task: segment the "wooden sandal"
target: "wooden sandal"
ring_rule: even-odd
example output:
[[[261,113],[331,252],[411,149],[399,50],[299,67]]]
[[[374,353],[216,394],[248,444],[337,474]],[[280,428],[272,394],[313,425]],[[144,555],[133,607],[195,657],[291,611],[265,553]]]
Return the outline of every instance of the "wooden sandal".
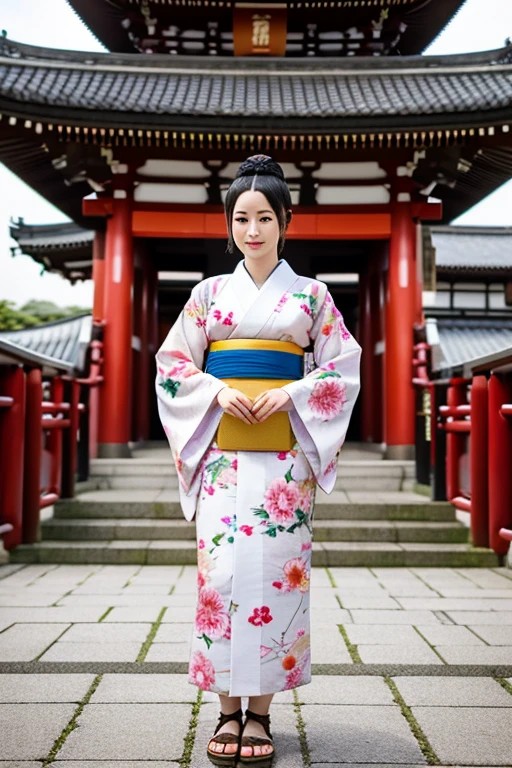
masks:
[[[246,724],[250,719],[262,725],[268,737],[266,738],[251,736],[243,736],[243,730],[240,743],[240,749],[245,746],[263,746],[268,745],[272,746],[273,750],[270,754],[243,756],[240,751],[238,760],[241,766],[258,766],[258,768],[270,768],[274,758],[275,754],[272,735],[270,731],[270,715],[260,715],[249,710],[246,710]]]
[[[241,708],[233,713],[228,715],[221,712],[219,716],[219,720],[213,735],[210,739],[207,746],[207,755],[209,759],[213,764],[226,767],[230,766],[235,767],[238,757],[240,745],[240,734],[236,735],[231,733],[223,733],[216,737],[215,735],[223,725],[232,720],[239,723],[241,733],[243,722],[242,723],[243,713]],[[214,752],[210,750],[211,743],[226,744],[237,744],[237,751],[227,754],[223,752]]]

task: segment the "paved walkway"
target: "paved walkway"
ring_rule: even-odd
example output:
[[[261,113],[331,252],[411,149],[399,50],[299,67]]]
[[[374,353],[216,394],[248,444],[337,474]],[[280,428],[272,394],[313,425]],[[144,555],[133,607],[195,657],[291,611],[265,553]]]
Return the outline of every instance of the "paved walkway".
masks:
[[[384,768],[394,766],[512,766],[512,570],[504,568],[317,568],[312,577],[314,683],[276,696],[271,716],[278,754],[274,768]],[[186,673],[195,597],[195,568],[164,566],[108,566],[0,565],[0,768],[40,768],[53,763],[74,768],[194,768],[211,767],[204,754],[206,741],[217,718],[216,696],[197,696],[197,689],[187,683]]]

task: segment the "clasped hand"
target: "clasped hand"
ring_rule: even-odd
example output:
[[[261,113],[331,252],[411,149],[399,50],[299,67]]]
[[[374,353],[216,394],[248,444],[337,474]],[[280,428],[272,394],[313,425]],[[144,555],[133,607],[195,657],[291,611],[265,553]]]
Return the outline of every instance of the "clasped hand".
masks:
[[[271,415],[282,408],[291,398],[285,391],[280,388],[276,388],[265,391],[259,394],[253,401],[243,393],[235,388],[226,387],[221,390],[217,396],[217,401],[224,411],[248,424],[260,423],[264,421]]]

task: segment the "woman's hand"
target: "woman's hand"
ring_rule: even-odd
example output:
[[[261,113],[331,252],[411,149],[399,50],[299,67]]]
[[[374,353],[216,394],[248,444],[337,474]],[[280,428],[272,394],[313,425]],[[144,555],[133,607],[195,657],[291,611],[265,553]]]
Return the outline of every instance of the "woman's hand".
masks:
[[[282,410],[286,410],[285,406],[288,404],[291,398],[285,391],[280,388],[274,388],[260,393],[255,399],[252,408],[252,413],[260,423],[265,421],[268,417],[277,411]]]
[[[237,389],[227,386],[219,392],[217,396],[217,401],[224,411],[248,424],[254,424],[258,421],[251,411],[253,404],[251,400],[247,396]]]

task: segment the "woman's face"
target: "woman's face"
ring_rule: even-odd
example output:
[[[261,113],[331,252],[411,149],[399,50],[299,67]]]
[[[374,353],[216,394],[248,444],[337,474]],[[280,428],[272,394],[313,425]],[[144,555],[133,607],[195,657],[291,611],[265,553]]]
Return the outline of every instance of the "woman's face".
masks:
[[[264,194],[259,191],[247,190],[239,196],[234,207],[232,225],[233,238],[239,250],[243,253],[245,258],[255,260],[273,259],[277,260],[278,256],[279,226],[278,218]]]

